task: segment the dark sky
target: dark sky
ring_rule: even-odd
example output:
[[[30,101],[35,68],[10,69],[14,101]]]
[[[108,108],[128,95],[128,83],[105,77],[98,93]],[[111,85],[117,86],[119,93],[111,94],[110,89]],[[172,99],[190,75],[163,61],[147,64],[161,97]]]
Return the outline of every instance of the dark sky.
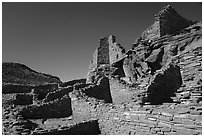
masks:
[[[88,71],[88,67],[94,51],[97,47],[100,38],[111,35],[116,35],[116,41],[122,45],[126,50],[130,48],[132,44],[141,33],[154,22],[154,15],[159,12],[162,8],[168,4],[171,4],[179,14],[188,19],[201,21],[202,17],[202,3],[163,3],[159,2],[149,3],[137,3],[139,2],[131,3],[82,3],[3,3],[2,8],[3,11],[2,16],[2,58],[3,62],[15,62],[22,63],[30,67],[34,70],[58,76],[62,81],[66,81],[78,78],[84,78]]]

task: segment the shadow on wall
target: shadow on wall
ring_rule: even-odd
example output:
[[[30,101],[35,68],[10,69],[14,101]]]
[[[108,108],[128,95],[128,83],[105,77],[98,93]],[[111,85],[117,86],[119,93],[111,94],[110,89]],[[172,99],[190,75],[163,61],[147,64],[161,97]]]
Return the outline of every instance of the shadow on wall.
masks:
[[[157,69],[158,70],[163,66],[161,65],[164,53],[164,47],[161,48],[154,51],[155,52],[159,52],[157,53],[153,53],[153,55],[148,57],[146,60],[148,65],[151,69],[151,74],[153,75]]]
[[[20,113],[24,118],[29,119],[34,119],[51,118],[58,118],[67,117],[71,115],[72,115],[71,100],[68,95],[65,95],[63,98],[54,100],[54,101],[46,103],[39,105],[30,105],[23,108],[20,112]]]
[[[65,130],[60,130],[46,133],[43,135],[97,135],[101,134],[101,132],[99,128],[99,125],[98,120],[92,120],[94,121],[84,122],[86,123],[81,123],[72,127],[69,128]]]
[[[104,100],[106,104],[107,103],[112,103],[112,99],[110,89],[109,79],[107,77],[103,77],[99,79],[96,86],[93,87],[83,91],[85,93],[90,97],[94,97],[98,99]]]
[[[154,77],[152,81],[150,86],[148,88],[148,96],[147,101],[151,103],[152,104],[161,104],[165,102],[169,102],[170,103],[174,101],[170,98],[173,96],[175,96],[175,93],[177,90],[182,84],[182,79],[179,66],[170,64],[168,68],[162,72],[157,73]]]

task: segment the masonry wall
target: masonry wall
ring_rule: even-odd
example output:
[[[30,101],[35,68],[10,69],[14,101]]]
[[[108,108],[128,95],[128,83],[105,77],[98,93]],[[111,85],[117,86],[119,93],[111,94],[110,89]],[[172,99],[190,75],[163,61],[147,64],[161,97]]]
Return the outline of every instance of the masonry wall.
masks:
[[[170,8],[169,10],[168,8],[169,12],[163,12],[159,15],[160,25],[160,32],[161,36],[163,36],[167,34],[173,34],[189,26],[190,25],[192,25],[192,21],[186,19],[177,14],[175,11]]]
[[[72,115],[71,100],[68,95],[65,95],[65,96],[59,99],[55,99],[54,101],[46,102],[48,103],[43,103],[39,105],[30,105],[24,108],[20,113],[22,116],[28,119],[35,119],[50,118],[54,118],[67,117],[71,115]]]
[[[56,90],[60,87],[59,86],[58,84],[46,84],[44,85],[40,85],[36,86],[32,89],[35,89],[33,90],[34,98],[38,100],[41,100],[45,98],[48,93]]]
[[[168,103],[161,105],[146,105],[144,106],[136,105],[129,107],[122,105],[118,106],[113,104],[105,104],[96,100],[92,98],[85,98],[87,99],[77,97],[72,95],[71,98],[73,113],[74,117],[81,119],[81,120],[89,118],[94,118],[98,119],[99,125],[99,129],[101,130],[101,134],[110,135],[117,134],[121,134],[126,135],[131,134],[144,135],[152,134],[180,135],[178,134],[186,135],[190,134],[191,135],[197,134],[201,134],[202,130],[202,117],[200,108],[195,106],[191,106],[183,104]],[[199,110],[195,114],[191,109],[193,108]]]
[[[143,32],[142,37],[143,40],[152,40],[156,38],[159,38],[160,36],[160,21],[158,20],[156,20],[153,25]]]
[[[90,121],[89,121],[81,123],[76,124],[73,126],[65,127],[62,129],[51,130],[45,131],[47,130],[39,131],[35,131],[31,134],[36,135],[96,135],[100,134],[100,130],[99,129],[97,120],[92,120]]]
[[[111,80],[110,78],[110,88],[112,99],[114,104],[132,104],[130,105],[140,104],[142,101],[143,94],[144,90],[142,90],[142,89],[137,86],[139,85],[131,85],[126,83],[126,82],[112,78]]]
[[[98,49],[97,60],[97,65],[104,64],[109,64],[110,63],[109,58],[109,47],[108,38],[105,37],[105,38],[100,39],[100,43],[98,48],[97,51]]]
[[[124,80],[130,83],[136,83],[137,77],[135,70],[133,66],[133,60],[132,60],[129,58],[125,58],[123,64],[123,70],[125,74],[125,77],[128,78]]]
[[[3,84],[5,85],[2,85],[2,92],[3,94],[18,93],[28,93],[32,91],[30,90],[34,87],[31,86],[23,85],[21,85],[7,84]]]
[[[110,63],[111,64],[121,59],[125,56],[125,49],[118,43],[116,43],[115,36],[110,36],[108,40],[109,44],[109,49]]]

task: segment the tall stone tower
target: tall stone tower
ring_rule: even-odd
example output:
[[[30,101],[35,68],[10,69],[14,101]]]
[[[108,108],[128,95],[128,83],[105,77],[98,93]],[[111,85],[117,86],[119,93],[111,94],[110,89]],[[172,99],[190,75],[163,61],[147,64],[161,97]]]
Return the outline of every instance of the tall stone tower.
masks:
[[[110,69],[111,64],[119,60],[125,56],[125,50],[120,44],[116,42],[115,38],[116,37],[111,35],[108,39],[108,37],[101,38],[99,41],[99,45],[97,49],[95,50],[92,61],[91,62],[89,67],[89,71],[87,75],[87,79],[86,83],[96,83],[97,81],[97,77],[100,75],[104,74],[104,71]]]

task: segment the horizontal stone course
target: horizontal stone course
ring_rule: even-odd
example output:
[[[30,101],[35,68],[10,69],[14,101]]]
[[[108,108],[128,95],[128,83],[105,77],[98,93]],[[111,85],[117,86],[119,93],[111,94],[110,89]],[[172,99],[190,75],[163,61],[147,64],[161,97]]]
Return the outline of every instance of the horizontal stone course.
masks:
[[[200,134],[201,132],[201,126],[196,124],[195,120],[198,119],[198,120],[202,118],[201,116],[193,116],[189,113],[185,114],[177,112],[178,107],[186,108],[190,108],[192,106],[181,105],[175,106],[171,111],[167,112],[163,112],[163,107],[157,108],[157,110],[153,112],[149,111],[148,107],[145,108],[139,107],[139,106],[134,109],[130,110],[125,110],[125,108],[119,109],[116,108],[118,107],[110,106],[107,104],[103,105],[103,104],[95,108],[96,110],[94,114],[92,114],[91,110],[87,110],[81,109],[81,113],[86,112],[84,113],[88,113],[94,117],[98,117],[99,119],[99,125],[102,125],[101,129],[103,134],[145,134],[145,135],[150,134],[158,134],[173,135],[184,134],[182,135],[191,134]],[[74,104],[77,105],[72,107],[75,108],[79,109],[79,104]],[[117,130],[118,129],[117,133],[113,132],[117,126]],[[88,105],[93,105],[90,101]],[[84,101],[80,103],[86,103],[85,99]],[[106,110],[107,111],[103,111],[105,106]],[[174,109],[176,113],[172,113]],[[182,109],[182,111],[185,110],[189,110],[187,109]],[[172,107],[171,104],[168,105]],[[194,108],[198,108],[196,107],[194,106]],[[142,108],[141,112],[140,110]]]

